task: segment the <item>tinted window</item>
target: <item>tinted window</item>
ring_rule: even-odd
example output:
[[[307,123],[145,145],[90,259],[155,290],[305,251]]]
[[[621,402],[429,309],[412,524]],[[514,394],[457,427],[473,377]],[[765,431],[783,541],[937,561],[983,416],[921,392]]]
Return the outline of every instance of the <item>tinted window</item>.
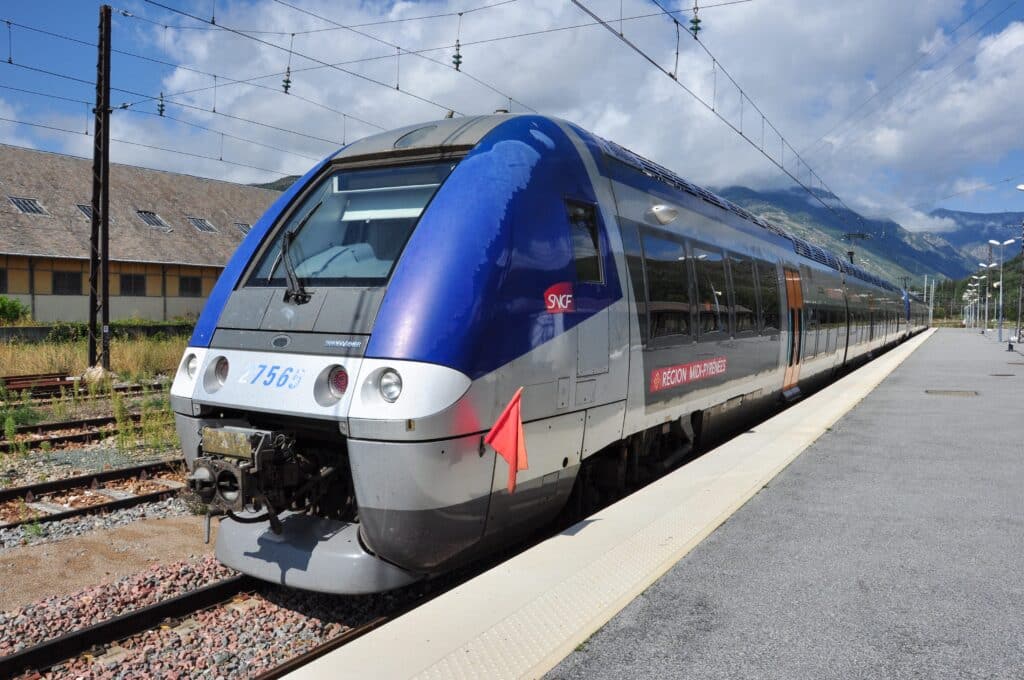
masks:
[[[748,258],[736,255],[730,255],[730,266],[734,296],[736,327],[737,333],[757,330],[757,313],[755,287],[755,280],[756,274],[753,261]]]
[[[52,290],[54,295],[82,295],[82,276],[80,272],[58,271],[52,272]]]
[[[321,180],[283,225],[278,226],[272,241],[246,282],[250,286],[286,286],[286,267],[282,261],[281,242],[286,231],[295,234],[288,253],[296,275],[304,285],[371,285],[385,282],[419,218],[437,189],[454,167],[453,162],[426,165],[334,172]]]
[[[728,332],[729,308],[724,258],[721,252],[709,248],[693,247],[693,259],[697,280],[697,296],[699,315],[699,333],[704,334],[720,332]]]
[[[757,266],[762,307],[762,330],[767,334],[773,334],[779,332],[779,309],[780,305],[779,288],[780,284],[777,266],[773,263],[758,260]]]
[[[633,291],[641,342],[645,345],[649,339],[647,324],[646,285],[644,279],[643,254],[640,242],[638,224],[624,218],[619,218],[620,230],[627,266]]]
[[[8,284],[7,269],[0,269],[0,294],[7,293],[8,291]]]
[[[670,336],[690,336],[690,310],[689,287],[685,250],[682,243],[656,236],[644,231],[642,239],[648,290],[648,310],[651,339]]]
[[[181,276],[179,279],[179,297],[201,297],[201,277],[197,276]]]
[[[566,201],[577,278],[577,282],[602,282],[599,243],[595,206],[574,201]]]
[[[120,296],[146,296],[146,285],[145,276],[140,274],[122,274],[120,277]]]

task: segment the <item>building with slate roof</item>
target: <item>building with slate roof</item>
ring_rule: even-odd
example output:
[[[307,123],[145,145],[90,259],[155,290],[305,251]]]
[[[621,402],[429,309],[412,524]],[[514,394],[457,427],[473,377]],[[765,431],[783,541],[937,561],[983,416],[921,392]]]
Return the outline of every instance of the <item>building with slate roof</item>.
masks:
[[[276,191],[191,176],[111,163],[110,168],[110,319],[135,318],[157,320],[197,317],[220,272],[250,227],[279,195]],[[88,279],[91,218],[92,162],[86,159],[0,144],[0,294],[20,300],[31,309],[33,318],[39,321],[85,321],[88,316]]]

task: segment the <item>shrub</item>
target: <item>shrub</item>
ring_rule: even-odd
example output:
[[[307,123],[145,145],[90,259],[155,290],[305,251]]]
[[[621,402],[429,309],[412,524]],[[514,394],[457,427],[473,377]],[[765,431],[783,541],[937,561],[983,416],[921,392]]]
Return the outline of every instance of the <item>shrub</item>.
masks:
[[[15,299],[0,295],[0,323],[15,323],[28,317],[30,311],[28,307],[19,301]]]

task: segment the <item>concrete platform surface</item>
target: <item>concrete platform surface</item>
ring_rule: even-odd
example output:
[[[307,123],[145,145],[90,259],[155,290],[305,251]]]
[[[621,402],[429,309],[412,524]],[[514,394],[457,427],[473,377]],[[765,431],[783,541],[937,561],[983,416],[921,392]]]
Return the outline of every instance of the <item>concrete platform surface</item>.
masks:
[[[1024,678],[1024,357],[971,331],[942,329],[931,338],[854,409],[730,519],[549,674],[556,679],[649,678]]]
[[[379,629],[298,670],[292,678],[498,678],[537,677],[551,669],[696,546],[872,390],[929,337],[924,333],[813,396],[560,534],[524,552]],[[582,677],[607,667],[614,673],[623,670],[601,660],[593,669],[575,665],[569,671]],[[611,637],[626,647],[636,646],[639,633]]]

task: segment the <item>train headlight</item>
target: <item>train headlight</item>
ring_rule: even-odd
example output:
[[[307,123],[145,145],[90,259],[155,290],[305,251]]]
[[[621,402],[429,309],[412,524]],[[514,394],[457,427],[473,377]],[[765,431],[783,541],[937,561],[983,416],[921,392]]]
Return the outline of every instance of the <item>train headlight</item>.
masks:
[[[204,374],[204,378],[203,382],[205,390],[209,393],[219,390],[225,383],[227,379],[229,370],[229,362],[227,358],[223,356],[219,356],[212,362],[208,366]]]
[[[225,357],[221,357],[216,361],[214,374],[217,381],[221,386],[226,382],[229,370],[229,360]]]
[[[399,374],[394,369],[385,369],[382,373],[379,380],[379,389],[382,397],[387,401],[393,403],[399,398],[402,390],[402,380]]]
[[[337,366],[330,371],[328,376],[327,383],[330,392],[333,397],[340,399],[345,393],[347,389],[349,380],[348,375],[344,367]]]
[[[198,369],[199,364],[198,357],[194,354],[189,354],[183,363],[184,370],[187,376],[190,380],[194,380]]]

